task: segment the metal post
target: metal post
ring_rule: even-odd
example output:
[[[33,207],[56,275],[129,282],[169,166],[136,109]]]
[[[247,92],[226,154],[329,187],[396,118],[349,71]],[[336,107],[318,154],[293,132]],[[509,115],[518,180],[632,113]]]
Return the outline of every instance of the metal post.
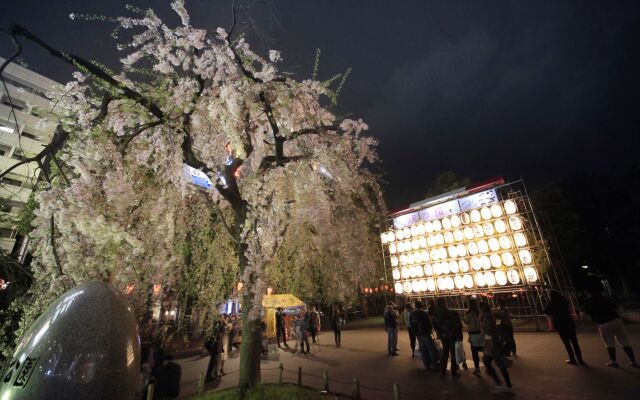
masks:
[[[328,393],[329,391],[329,384],[328,371],[325,370],[323,373],[324,389],[324,391]]]
[[[279,370],[278,380],[278,384],[282,384],[283,370],[283,363],[280,363],[278,368]]]
[[[153,400],[154,396],[154,385],[155,384],[151,383],[148,385],[147,396],[147,400]]]
[[[393,385],[394,399],[395,400],[400,400],[400,392],[399,383],[398,385],[397,383]]]
[[[298,386],[302,386],[302,368],[300,365],[298,368]]]
[[[352,399],[355,400],[360,400],[360,387],[359,380],[356,376],[353,381],[352,395]]]
[[[441,394],[441,399],[444,400],[449,400],[449,392],[447,391],[442,391]]]
[[[200,394],[204,393],[204,384],[205,380],[204,377],[204,373],[200,373],[199,377],[198,386],[198,394]]]

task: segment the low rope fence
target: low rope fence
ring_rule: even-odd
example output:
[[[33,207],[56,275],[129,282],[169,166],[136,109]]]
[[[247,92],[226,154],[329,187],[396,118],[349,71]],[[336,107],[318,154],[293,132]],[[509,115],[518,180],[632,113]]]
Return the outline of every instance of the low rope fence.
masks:
[[[285,369],[282,362],[278,367],[272,368],[261,368],[261,371],[278,371],[277,376],[277,381],[271,383],[284,384],[295,384],[298,386],[313,389],[317,389],[317,387],[307,385],[303,385],[303,377],[310,377],[319,380],[322,386],[320,392],[328,395],[332,395],[337,399],[338,397],[356,400],[363,400],[361,389],[378,393],[388,393],[390,398],[394,400],[424,398],[425,392],[421,393],[403,390],[398,383],[394,383],[391,387],[379,387],[367,385],[361,385],[359,377],[354,377],[352,381],[343,380],[330,377],[327,370],[323,371],[322,375],[304,372],[300,365],[297,370]],[[196,395],[201,395],[205,393],[205,374],[200,372],[199,379],[182,383],[185,384],[198,383]],[[334,383],[352,388],[349,394],[334,390],[333,382]],[[146,400],[153,400],[154,392],[154,384],[150,383],[148,388]],[[437,400],[451,400],[448,391],[441,391]],[[296,382],[285,380],[283,376],[285,372],[296,376]],[[225,376],[236,374],[240,370],[236,370],[225,373]],[[264,378],[261,382],[265,383]]]

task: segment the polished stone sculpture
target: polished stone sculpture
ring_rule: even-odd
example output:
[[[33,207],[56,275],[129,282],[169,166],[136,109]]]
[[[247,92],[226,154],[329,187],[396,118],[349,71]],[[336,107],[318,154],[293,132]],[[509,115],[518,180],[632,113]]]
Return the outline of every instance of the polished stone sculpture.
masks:
[[[0,384],[0,400],[41,399],[53,400],[62,399],[131,400],[141,385],[139,339],[134,315],[126,299],[110,285],[97,281],[90,281],[75,287],[63,294],[38,318],[17,347],[10,364],[3,372]]]

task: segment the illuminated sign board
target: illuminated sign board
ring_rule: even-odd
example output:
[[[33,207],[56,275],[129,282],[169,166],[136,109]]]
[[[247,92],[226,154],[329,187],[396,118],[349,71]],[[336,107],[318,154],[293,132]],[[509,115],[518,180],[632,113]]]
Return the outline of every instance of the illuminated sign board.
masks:
[[[495,190],[488,190],[458,199],[448,201],[393,218],[393,229],[381,234],[381,238],[390,267],[396,293],[409,295],[440,294],[520,287],[526,284],[538,284],[540,279],[534,258],[536,243],[531,234],[529,224],[515,200],[500,201]]]

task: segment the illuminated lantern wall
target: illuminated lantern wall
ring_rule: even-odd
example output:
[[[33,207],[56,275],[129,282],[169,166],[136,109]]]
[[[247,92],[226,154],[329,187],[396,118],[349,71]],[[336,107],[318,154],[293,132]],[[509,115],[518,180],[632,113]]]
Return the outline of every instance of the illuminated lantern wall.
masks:
[[[506,291],[521,287],[541,284],[538,242],[534,233],[534,224],[522,198],[501,200],[497,191],[493,189],[438,203],[394,217],[391,228],[381,234],[386,262],[394,282],[395,292],[400,295],[416,296],[486,291]]]

